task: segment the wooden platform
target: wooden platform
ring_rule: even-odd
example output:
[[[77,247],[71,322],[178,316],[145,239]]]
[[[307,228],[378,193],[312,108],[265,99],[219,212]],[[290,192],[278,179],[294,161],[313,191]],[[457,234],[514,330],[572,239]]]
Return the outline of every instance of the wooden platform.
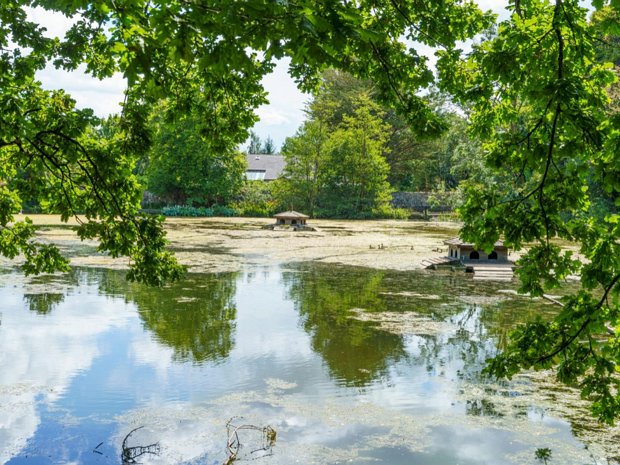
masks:
[[[456,261],[452,258],[448,257],[436,257],[432,258],[424,259],[421,263],[425,268],[429,269],[433,269],[437,266],[446,265],[448,265]]]
[[[514,278],[514,273],[513,269],[514,265],[513,263],[481,263],[477,264],[468,264],[467,267],[472,269],[474,274],[473,279],[476,280],[505,281],[510,281]]]

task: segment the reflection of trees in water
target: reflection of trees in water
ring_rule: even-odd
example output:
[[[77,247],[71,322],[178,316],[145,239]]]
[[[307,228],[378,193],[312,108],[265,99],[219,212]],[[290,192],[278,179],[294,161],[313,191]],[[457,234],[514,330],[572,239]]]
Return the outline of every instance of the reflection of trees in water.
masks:
[[[313,349],[322,355],[333,375],[352,385],[364,385],[385,374],[390,365],[406,356],[409,363],[423,367],[430,373],[441,373],[454,378],[477,382],[482,380],[481,373],[487,358],[495,354],[497,339],[501,337],[520,320],[512,296],[497,293],[498,289],[507,287],[506,283],[477,283],[464,274],[450,274],[415,272],[395,272],[317,264],[310,264],[296,267],[297,272],[285,274],[285,282],[289,294],[301,316],[304,329],[311,335]],[[348,311],[353,308],[361,308],[368,312],[401,312],[406,316],[410,312],[453,324],[454,331],[428,334],[427,329],[421,329],[421,334],[410,333],[418,349],[406,355],[403,335],[379,330],[376,323],[359,321],[352,318]],[[461,300],[464,295],[475,301],[477,295],[484,304],[467,303]]]
[[[409,354],[409,360],[412,364],[424,367],[427,372],[457,379],[466,379],[470,381],[480,381],[481,372],[485,365],[486,359],[495,352],[495,346],[480,318],[482,313],[481,307],[473,305],[464,304],[458,312],[455,308],[455,313],[445,320],[451,324],[445,330],[432,334],[424,334],[414,335],[410,345],[415,346],[417,350]]]
[[[40,315],[46,315],[52,311],[54,307],[64,300],[65,295],[61,293],[37,293],[35,294],[24,294],[24,300],[27,304],[30,311],[34,312]]]
[[[182,281],[160,288],[155,288],[133,283],[128,283],[125,279],[125,273],[111,270],[86,270],[82,272],[81,281],[88,283],[97,283],[101,294],[124,297],[126,301],[134,303],[146,329],[152,331],[159,342],[173,348],[176,359],[182,361],[216,361],[228,356],[234,345],[234,337],[236,314],[235,298],[238,273],[202,274],[190,274]]]
[[[61,274],[47,274],[25,277],[23,283],[23,299],[30,311],[42,315],[46,315],[52,312],[56,306],[63,302],[68,289],[78,284],[78,274],[73,270],[69,272]]]
[[[304,330],[310,334],[313,349],[322,356],[333,376],[352,386],[364,386],[387,373],[388,367],[405,355],[402,337],[377,329],[373,323],[357,321],[349,317],[349,310],[353,308],[362,308],[368,311],[386,311],[385,302],[380,292],[384,275],[383,271],[343,268],[335,266],[309,266],[301,266],[299,273],[285,273],[284,280],[289,296],[294,302],[301,319]]]
[[[234,337],[236,312],[235,299],[237,273],[223,273],[211,275],[193,275],[179,283],[159,289],[148,288],[142,285],[132,284],[127,294],[127,298],[135,303],[146,328],[154,332],[158,341],[167,345],[174,349],[176,358],[180,360],[207,361],[214,361],[227,357],[234,346]]]

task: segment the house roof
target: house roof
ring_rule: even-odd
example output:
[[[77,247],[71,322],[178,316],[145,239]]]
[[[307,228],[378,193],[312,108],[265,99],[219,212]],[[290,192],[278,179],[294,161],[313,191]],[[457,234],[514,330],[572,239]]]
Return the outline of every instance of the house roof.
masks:
[[[279,178],[286,164],[283,156],[278,154],[246,154],[246,159],[248,167],[246,171],[262,172],[266,173],[263,179],[267,181]]]
[[[466,247],[475,247],[475,244],[468,242],[463,241],[463,240],[458,237],[447,240],[446,239],[443,243],[446,245],[450,245]],[[506,247],[503,242],[502,240],[499,240],[494,243],[494,247]]]
[[[275,215],[273,216],[276,218],[296,218],[294,219],[300,218],[304,218],[306,219],[310,217],[306,215],[295,211],[285,211],[287,212],[282,212]]]

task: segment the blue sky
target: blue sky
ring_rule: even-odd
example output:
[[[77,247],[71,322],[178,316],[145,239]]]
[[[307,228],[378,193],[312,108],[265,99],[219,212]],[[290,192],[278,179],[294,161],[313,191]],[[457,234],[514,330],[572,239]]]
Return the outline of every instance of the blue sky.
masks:
[[[270,135],[279,149],[286,137],[293,135],[304,119],[303,107],[311,99],[309,95],[301,93],[287,73],[288,62],[283,61],[275,68],[274,72],[263,80],[263,84],[268,93],[270,104],[261,106],[257,111],[260,120],[253,129],[263,140]],[[98,116],[104,116],[121,111],[118,103],[122,101],[125,82],[120,74],[102,81],[91,77],[80,71],[70,73],[57,70],[50,66],[37,75],[46,88],[53,89],[63,88],[76,99],[78,106],[92,108]],[[59,14],[51,14],[39,8],[31,10],[29,14],[30,18],[44,25],[48,30],[48,35],[62,37],[71,24],[71,20]],[[502,16],[506,16],[505,7],[507,0],[477,0],[483,10],[491,9]],[[420,49],[419,52],[428,56],[431,63],[435,63],[431,49]]]

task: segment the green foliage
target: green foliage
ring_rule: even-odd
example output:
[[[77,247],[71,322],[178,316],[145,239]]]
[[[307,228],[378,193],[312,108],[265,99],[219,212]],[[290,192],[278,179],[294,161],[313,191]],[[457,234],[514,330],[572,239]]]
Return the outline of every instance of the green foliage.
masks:
[[[607,6],[593,13],[591,20],[591,24],[598,40],[594,42],[596,57],[596,62],[606,62],[614,64],[616,66],[620,66],[620,12],[609,6]]]
[[[286,163],[282,181],[282,188],[278,193],[280,200],[284,204],[303,211],[311,217],[315,217],[317,210],[317,203],[324,190],[324,174],[329,157],[327,144],[329,139],[328,125],[320,119],[314,119],[305,122],[294,137],[287,138],[282,150]]]
[[[547,448],[540,448],[535,451],[535,458],[546,465],[551,458],[552,452],[551,454],[551,449]]]
[[[185,115],[201,115],[199,134],[209,143],[210,154],[221,154],[245,141],[256,118],[255,109],[266,101],[261,81],[279,58],[291,57],[290,73],[305,91],[317,90],[323,69],[336,68],[373,83],[373,97],[394,107],[421,135],[435,134],[446,125],[419,93],[435,80],[425,58],[401,39],[436,48],[439,84],[470,111],[470,134],[481,143],[487,166],[495,172],[489,180],[470,178],[461,214],[466,223],[462,235],[486,250],[502,235],[508,245],[517,249],[534,244],[520,261],[523,290],[538,295],[560,284],[569,274],[580,273],[583,290],[566,299],[559,316],[550,322],[535,322],[518,330],[506,350],[495,359],[492,372],[509,376],[522,368],[556,368],[559,379],[579,385],[600,419],[610,422],[620,414],[618,367],[620,360],[620,216],[614,211],[601,218],[590,217],[593,185],[618,207],[620,186],[620,122],[614,66],[596,61],[614,59],[597,49],[598,38],[618,36],[619,1],[592,0],[596,10],[608,6],[601,21],[587,22],[588,11],[575,0],[523,0],[508,3],[513,14],[473,48],[472,54],[461,61],[457,44],[491,27],[493,16],[481,13],[474,2],[454,0],[332,2],[327,0],[269,1],[256,0],[201,2],[144,0],[77,2],[16,0],[0,2],[0,254],[12,258],[22,253],[28,274],[67,268],[67,262],[53,246],[37,243],[30,222],[14,222],[14,213],[34,201],[66,220],[80,212],[79,237],[100,240],[100,251],[131,258],[129,278],[157,285],[179,277],[183,270],[168,251],[161,218],[147,216],[138,210],[142,193],[135,171],[138,160],[144,160],[153,140],[148,124],[150,110],[166,99],[169,122]],[[341,118],[327,144],[333,162],[325,174],[325,212],[336,215],[349,210],[364,216],[383,203],[388,165],[379,155],[385,142],[385,127],[369,100]],[[89,110],[80,110],[63,90],[44,91],[35,74],[50,64],[71,71],[83,66],[89,74],[102,79],[120,71],[128,84],[123,110],[116,124],[101,121]],[[42,27],[28,20],[25,9],[33,4],[76,20],[64,38],[47,38]],[[257,189],[251,187],[239,200],[247,214],[253,207],[267,213],[275,204]],[[558,238],[577,242],[584,263],[557,249]]]
[[[381,119],[385,125],[387,140],[383,154],[389,166],[388,181],[395,190],[406,191],[431,191],[441,189],[454,189],[461,181],[470,179],[485,180],[491,177],[489,170],[485,167],[481,149],[477,141],[467,133],[467,119],[455,113],[454,104],[450,103],[446,94],[434,90],[424,97],[438,119],[434,132],[427,132],[418,125],[409,125],[404,117],[385,105],[381,106]],[[360,99],[368,98],[380,105],[376,97],[376,89],[372,82],[355,78],[347,73],[328,69],[322,76],[321,88],[314,94],[313,102],[306,108],[309,119],[299,130],[298,134],[287,142],[282,151],[294,157],[300,152],[305,161],[295,160],[301,166],[291,168],[298,183],[290,186],[290,202],[304,205],[307,211],[315,211],[318,179],[313,179],[324,162],[326,154],[326,140],[335,128],[342,125],[344,117],[353,115],[360,103]]]
[[[348,216],[365,217],[372,209],[389,203],[391,190],[387,178],[389,167],[385,158],[388,127],[383,123],[381,108],[366,97],[361,96],[357,106],[351,115],[344,115],[342,122],[331,135],[328,146],[330,159],[325,175],[325,193],[320,206],[327,216]]]
[[[419,137],[411,127],[398,115],[391,112],[388,121],[392,127],[389,143],[390,151],[387,158],[391,168],[389,179],[395,189],[403,191],[423,192],[450,190],[456,189],[462,182],[473,179],[486,182],[493,176],[484,164],[483,152],[477,139],[468,132],[468,119],[455,112],[453,103],[448,102],[445,94],[436,91],[430,93],[427,97],[429,104],[441,119],[445,131],[433,137]]]
[[[597,62],[596,31],[577,1],[557,0],[552,3],[534,0],[515,3],[513,16],[499,25],[496,35],[475,46],[471,56],[457,67],[438,62],[444,86],[472,107],[471,130],[482,139],[487,165],[495,171],[494,182],[470,182],[466,188],[466,200],[460,211],[465,223],[462,236],[486,249],[502,235],[508,246],[519,249],[528,244],[528,250],[518,262],[523,291],[538,296],[561,285],[569,275],[580,274],[582,290],[564,299],[559,315],[551,321],[538,320],[520,327],[511,335],[511,343],[492,362],[488,370],[494,374],[509,377],[524,368],[545,369],[554,368],[560,381],[580,386],[583,396],[592,401],[593,412],[603,421],[612,422],[620,413],[618,365],[620,361],[620,309],[619,305],[620,257],[620,229],[616,213],[592,217],[591,205],[598,200],[592,186],[602,191],[618,205],[620,186],[620,118],[613,111],[607,90],[616,79],[610,66]],[[579,260],[559,247],[558,239],[576,242],[585,261]]]
[[[226,203],[240,190],[245,170],[245,160],[243,155],[233,149],[214,150],[209,142],[201,133],[201,117],[197,114],[181,115],[170,121],[166,121],[160,115],[165,112],[162,107],[154,118],[153,125],[154,129],[153,144],[148,157],[147,166],[143,168],[148,190],[170,203],[197,205],[211,205],[215,203]]]
[[[196,362],[224,360],[235,346],[236,312],[235,297],[237,274],[220,273],[207,276],[200,276],[199,285],[190,277],[172,285],[166,286],[157,292],[138,284],[132,284],[126,294],[126,298],[135,304],[139,310],[138,314],[145,327],[154,333],[159,343],[165,344],[173,350],[175,360]]]
[[[176,205],[174,206],[166,206],[161,209],[161,214],[168,217],[228,217],[237,216],[238,212],[232,208],[223,206],[215,205],[211,207],[199,207]]]
[[[282,150],[287,162],[279,195],[282,203],[291,205],[313,216],[364,218],[372,217],[375,212],[387,212],[391,189],[387,180],[389,169],[386,159],[388,126],[382,122],[384,114],[379,105],[372,101],[367,93],[355,90],[347,94],[345,110],[335,104],[330,90],[326,96],[320,92],[307,110],[311,118],[300,128],[295,137],[288,138]]]
[[[386,308],[385,296],[381,293],[385,272],[359,269],[348,269],[344,270],[302,266],[299,273],[286,273],[284,278],[288,296],[293,303],[300,316],[300,324],[311,337],[312,348],[321,355],[333,376],[350,386],[364,387],[386,372],[391,361],[396,361],[405,356],[402,338],[351,317],[351,309],[358,308],[370,309],[379,312]]]
[[[291,60],[290,73],[305,91],[316,88],[320,71],[332,66],[375,81],[378,96],[406,114],[410,121],[425,121],[430,131],[437,123],[415,91],[431,82],[433,77],[423,57],[403,45],[401,37],[452,51],[458,42],[473,36],[492,21],[490,16],[481,13],[473,4],[452,0],[445,2],[378,3],[364,0],[355,4],[308,0],[294,2],[218,1],[208,5],[177,0],[146,0],[71,2],[20,0],[0,3],[0,202],[1,254],[11,257],[24,253],[28,272],[66,268],[66,261],[50,248],[38,246],[28,225],[13,223],[13,215],[30,202],[40,203],[46,210],[59,212],[64,221],[81,212],[80,238],[99,238],[102,251],[131,257],[131,278],[157,284],[179,276],[183,270],[167,252],[161,220],[140,214],[141,187],[134,173],[138,161],[145,160],[152,141],[148,123],[150,110],[166,99],[168,121],[183,120],[182,115],[201,115],[199,134],[209,145],[209,154],[224,154],[244,141],[257,118],[254,110],[266,101],[261,79],[273,69],[275,60],[288,56]],[[95,78],[106,78],[120,71],[128,84],[122,113],[112,129],[93,116],[91,110],[80,110],[64,91],[44,91],[34,75],[49,65],[71,71],[82,67]],[[75,20],[64,38],[48,38],[43,27],[27,19],[26,9],[33,5]]]
[[[276,153],[276,148],[273,141],[271,137],[268,136],[266,140],[263,143],[260,138],[257,134],[250,130],[250,135],[249,144],[247,148],[246,153],[251,154],[272,154]]]
[[[411,213],[408,209],[402,208],[395,208],[388,204],[382,204],[371,211],[371,217],[377,219],[408,219],[411,217]]]
[[[269,182],[257,181],[246,181],[237,199],[232,202],[230,207],[236,211],[239,215],[249,217],[270,217],[277,213],[282,207],[276,199],[275,192],[279,189],[278,181]]]

